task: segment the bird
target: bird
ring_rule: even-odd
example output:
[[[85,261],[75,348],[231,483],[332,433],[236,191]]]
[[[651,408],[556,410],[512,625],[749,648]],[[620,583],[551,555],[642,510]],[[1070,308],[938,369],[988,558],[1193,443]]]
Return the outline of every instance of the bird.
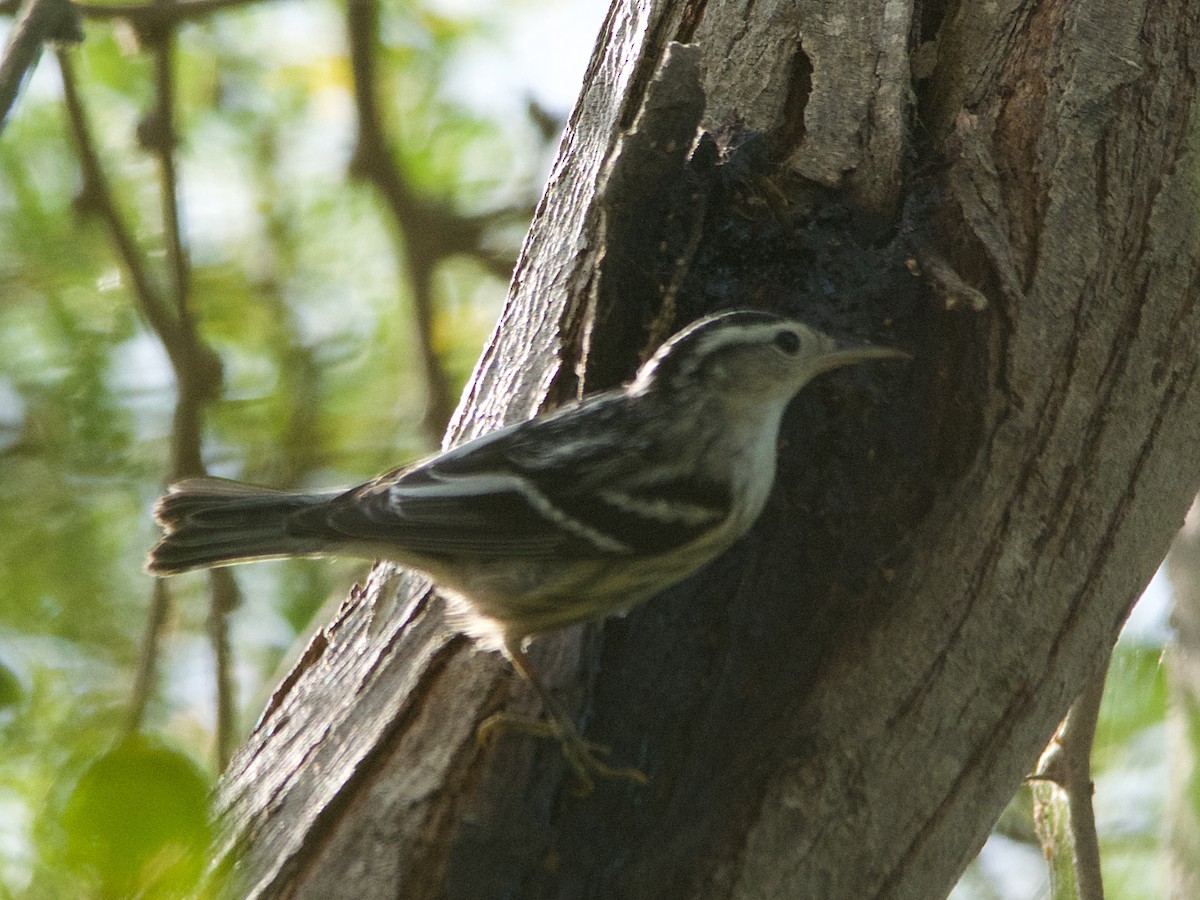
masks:
[[[218,478],[190,478],[171,485],[153,509],[164,534],[150,552],[146,569],[157,576],[265,559],[335,555],[387,560],[427,576],[446,599],[450,624],[484,650],[499,650],[538,691],[547,719],[525,730],[557,738],[585,794],[596,777],[646,778],[638,769],[612,767],[600,759],[602,749],[584,740],[535,671],[526,653],[526,643],[539,634],[625,612],[685,578],[732,546],[760,516],[773,486],[780,426],[785,409],[800,390],[823,372],[872,360],[906,360],[910,354],[888,347],[847,345],[800,321],[765,311],[737,309],[702,317],[668,339],[641,365],[631,382],[490,433],[347,490],[318,493],[285,492]],[[500,714],[482,725],[479,733],[520,723]]]

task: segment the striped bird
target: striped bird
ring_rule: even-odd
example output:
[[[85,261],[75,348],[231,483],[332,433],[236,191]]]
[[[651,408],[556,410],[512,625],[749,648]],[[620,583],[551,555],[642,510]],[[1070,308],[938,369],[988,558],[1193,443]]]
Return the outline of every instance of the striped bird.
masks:
[[[536,677],[523,648],[529,637],[568,625],[623,612],[680,580],[731,546],[748,530],[763,509],[774,479],[779,424],[787,404],[807,382],[830,369],[870,360],[906,358],[907,354],[887,348],[841,346],[829,336],[797,321],[762,312],[732,311],[701,319],[666,341],[626,386],[497,431],[349,490],[329,493],[289,493],[219,479],[195,478],[173,485],[154,509],[165,535],[149,554],[148,571],[161,575],[269,558],[333,555],[388,559],[429,576],[448,600],[453,624],[485,649],[502,651],[536,687],[551,718],[542,731],[558,737],[583,786],[591,785],[590,775],[636,774],[602,764]]]

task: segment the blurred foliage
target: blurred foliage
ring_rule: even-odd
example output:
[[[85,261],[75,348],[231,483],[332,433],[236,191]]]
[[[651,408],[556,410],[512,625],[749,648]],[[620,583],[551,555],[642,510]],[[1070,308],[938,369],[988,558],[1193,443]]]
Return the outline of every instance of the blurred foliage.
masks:
[[[1168,894],[1161,881],[1162,865],[1157,852],[1163,829],[1163,810],[1167,789],[1165,722],[1167,706],[1167,681],[1163,663],[1163,647],[1136,641],[1119,642],[1107,680],[1093,753],[1094,803],[1100,835],[1103,872],[1108,895],[1123,900],[1153,900]]]
[[[66,124],[54,54],[46,53],[0,137],[0,897],[181,897],[202,866],[206,796],[212,781],[213,663],[204,628],[208,599],[203,575],[178,578],[143,732],[126,736],[128,709],[152,587],[141,565],[155,534],[148,512],[168,473],[175,383],[164,347],[145,323],[106,226],[80,202],[80,164]],[[198,331],[219,354],[225,371],[222,397],[206,409],[202,456],[212,473],[281,486],[333,487],[355,483],[432,450],[419,425],[425,396],[395,223],[370,188],[347,177],[356,128],[343,6],[331,2],[252,3],[179,27],[174,58],[180,198]],[[531,99],[564,117],[604,7],[594,0],[575,9],[572,37],[554,50],[574,52],[570,75],[520,48],[531,33],[572,22],[549,0],[393,3],[383,5],[377,87],[397,165],[417,194],[464,215],[533,208],[553,149],[523,111]],[[138,143],[139,125],[154,102],[153,60],[127,25],[88,20],[74,66],[106,175],[156,285],[169,284],[157,163]],[[340,599],[363,565],[298,561],[249,567],[237,573],[246,602],[231,618],[242,730],[246,729],[325,602]],[[464,256],[445,261],[435,272],[435,350],[456,390],[466,382],[507,288],[483,262]],[[515,257],[520,228],[490,234],[491,253]]]
[[[189,756],[140,735],[129,737],[88,765],[68,795],[63,810],[50,809],[45,831],[57,833],[43,842],[55,864],[97,887],[103,896],[178,897],[187,893],[203,870],[208,839],[207,797],[210,780]]]
[[[1168,636],[1159,620],[1146,632],[1124,635],[1114,650],[1099,716],[1092,756],[1092,771],[1095,790],[1093,801],[1097,820],[1106,897],[1110,900],[1155,900],[1168,895],[1163,884],[1160,849],[1167,784],[1165,726],[1167,706],[1167,681],[1163,661],[1163,645]],[[999,822],[994,836],[952,895],[952,900],[982,900],[986,898],[1029,900],[1051,896],[1048,868],[1032,826],[1031,786],[1027,784],[1020,789]],[[1074,874],[1067,859],[1060,886],[1074,887]],[[1145,601],[1158,608],[1151,616],[1160,619],[1166,608],[1160,595]]]

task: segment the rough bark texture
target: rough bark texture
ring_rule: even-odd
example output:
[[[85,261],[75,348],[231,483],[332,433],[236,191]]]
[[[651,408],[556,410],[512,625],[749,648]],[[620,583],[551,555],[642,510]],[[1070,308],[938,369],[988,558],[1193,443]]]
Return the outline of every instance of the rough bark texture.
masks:
[[[438,601],[381,567],[311,645],[225,776],[219,799],[230,893],[250,896],[662,898],[934,897],[946,894],[1108,646],[1171,539],[1197,487],[1200,389],[1197,373],[1197,33],[1184,0],[956,4],[891,0],[700,3],[614,3],[516,275],[507,308],[451,431],[465,437],[564,397],[625,378],[654,339],[706,309],[742,304],[783,310],[849,336],[905,345],[918,356],[912,369],[843,373],[807,390],[788,416],[776,494],[755,531],[729,555],[626,618],[535,641],[534,660],[577,709],[585,732],[652,776],[649,788],[605,784],[589,799],[572,798],[556,748],[513,736],[481,750],[473,731],[491,711],[537,709],[503,664],[444,631]]]

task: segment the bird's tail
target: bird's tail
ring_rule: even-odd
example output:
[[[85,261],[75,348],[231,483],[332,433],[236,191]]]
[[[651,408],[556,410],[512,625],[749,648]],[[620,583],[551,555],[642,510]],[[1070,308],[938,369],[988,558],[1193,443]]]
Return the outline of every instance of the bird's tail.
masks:
[[[146,568],[153,575],[170,575],[201,568],[223,566],[245,561],[319,554],[326,546],[310,529],[297,528],[297,514],[325,504],[338,494],[307,494],[283,492],[227,480],[208,478],[193,478],[172,485],[156,504],[154,515],[165,534],[150,552]]]

